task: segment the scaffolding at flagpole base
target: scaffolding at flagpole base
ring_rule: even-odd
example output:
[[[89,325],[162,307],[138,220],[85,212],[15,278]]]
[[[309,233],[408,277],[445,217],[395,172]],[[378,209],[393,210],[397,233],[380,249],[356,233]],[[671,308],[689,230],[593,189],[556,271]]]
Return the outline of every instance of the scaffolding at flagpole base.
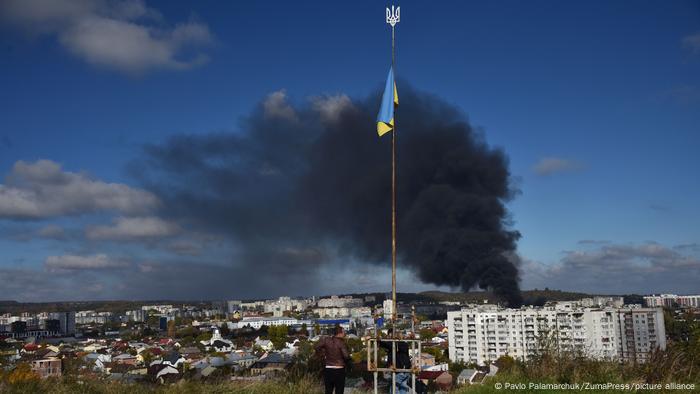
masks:
[[[373,373],[374,386],[374,393],[378,394],[379,373],[391,373],[391,384],[390,393],[396,393],[396,373],[411,373],[411,392],[416,394],[416,375],[421,371],[421,367],[420,363],[421,359],[421,341],[418,339],[405,339],[385,338],[383,339],[373,338],[368,340],[367,353],[367,370]],[[397,342],[405,342],[410,345],[411,363],[411,369],[393,367],[396,363]],[[391,357],[387,356],[387,361],[392,360],[391,366],[380,367],[379,353],[378,348],[381,342],[390,342],[392,351]]]

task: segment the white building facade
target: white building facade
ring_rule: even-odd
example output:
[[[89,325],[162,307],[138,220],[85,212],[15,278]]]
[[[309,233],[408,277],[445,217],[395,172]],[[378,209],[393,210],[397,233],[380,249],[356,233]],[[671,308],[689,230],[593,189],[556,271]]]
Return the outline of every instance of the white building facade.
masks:
[[[350,296],[343,297],[339,297],[334,295],[329,298],[323,298],[318,300],[317,305],[319,308],[340,307],[360,307],[364,305],[364,300],[360,298],[354,298]]]
[[[683,295],[681,296],[673,294],[661,294],[659,295],[655,295],[645,296],[644,298],[646,306],[651,307],[668,307],[670,308],[676,306],[695,308],[700,308],[700,295]]]
[[[506,355],[525,361],[542,349],[583,355],[597,359],[632,359],[643,360],[649,352],[656,348],[665,349],[666,345],[662,310],[646,308],[625,309],[607,308],[582,308],[573,303],[560,303],[555,305],[538,308],[505,309],[492,305],[477,306],[449,312],[447,321],[449,346],[449,356],[451,360],[484,365]]]

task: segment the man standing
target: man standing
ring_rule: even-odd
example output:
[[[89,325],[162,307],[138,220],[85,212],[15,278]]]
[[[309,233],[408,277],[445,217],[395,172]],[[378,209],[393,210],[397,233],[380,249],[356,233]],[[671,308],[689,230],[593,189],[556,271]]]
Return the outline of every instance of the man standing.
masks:
[[[343,339],[345,335],[343,328],[339,326],[335,326],[335,335],[332,337],[322,337],[316,347],[316,352],[321,353],[325,364],[324,373],[325,394],[333,394],[335,389],[335,394],[344,394],[346,368],[350,360],[349,352]]]

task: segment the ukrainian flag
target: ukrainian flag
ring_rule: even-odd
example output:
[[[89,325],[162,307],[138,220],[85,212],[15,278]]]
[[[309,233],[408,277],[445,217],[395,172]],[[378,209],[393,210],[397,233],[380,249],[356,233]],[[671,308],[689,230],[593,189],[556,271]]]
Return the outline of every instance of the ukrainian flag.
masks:
[[[394,130],[394,115],[395,107],[398,106],[398,95],[394,78],[393,65],[390,69],[387,79],[385,89],[382,98],[381,106],[377,118],[377,132],[380,137],[389,132]]]

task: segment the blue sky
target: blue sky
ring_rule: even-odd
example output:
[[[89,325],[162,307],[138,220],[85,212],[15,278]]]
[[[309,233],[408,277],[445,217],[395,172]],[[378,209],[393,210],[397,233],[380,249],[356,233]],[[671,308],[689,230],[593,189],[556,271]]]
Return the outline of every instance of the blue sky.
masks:
[[[196,271],[217,270],[235,247],[203,234],[185,234],[186,230],[164,221],[128,221],[129,215],[149,209],[139,184],[126,169],[146,144],[161,144],[173,135],[236,132],[244,116],[274,92],[285,91],[284,99],[298,104],[323,95],[364,99],[381,86],[390,60],[390,37],[382,5],[374,1],[338,2],[288,2],[54,1],[3,2],[0,11],[0,176],[25,177],[37,170],[68,178],[82,188],[90,178],[97,192],[138,197],[138,203],[105,207],[92,201],[46,209],[29,218],[14,214],[22,187],[5,180],[0,193],[0,285],[0,299],[158,298],[158,290],[171,297],[168,287],[134,290],[119,269],[127,268],[145,279],[162,260],[194,265]],[[545,287],[605,293],[636,292],[697,292],[700,267],[700,185],[698,181],[700,134],[700,4],[696,1],[608,1],[562,2],[551,1],[433,2],[402,1],[402,19],[397,28],[397,75],[401,79],[458,107],[491,145],[502,148],[510,158],[511,173],[522,194],[508,204],[515,227],[523,236],[518,245],[523,288]],[[382,288],[385,272],[373,266],[346,272],[347,283],[366,279],[361,290]],[[208,244],[206,255],[172,253],[178,245],[185,249],[196,241]],[[289,291],[353,291],[353,286],[330,287],[319,283]],[[153,230],[146,241],[131,233],[141,226]],[[279,292],[260,285],[258,296]],[[407,285],[405,290],[423,290],[433,286]],[[402,272],[405,282],[413,283],[409,272]],[[227,296],[223,293],[201,293],[205,296]],[[91,292],[74,290],[85,284]]]

